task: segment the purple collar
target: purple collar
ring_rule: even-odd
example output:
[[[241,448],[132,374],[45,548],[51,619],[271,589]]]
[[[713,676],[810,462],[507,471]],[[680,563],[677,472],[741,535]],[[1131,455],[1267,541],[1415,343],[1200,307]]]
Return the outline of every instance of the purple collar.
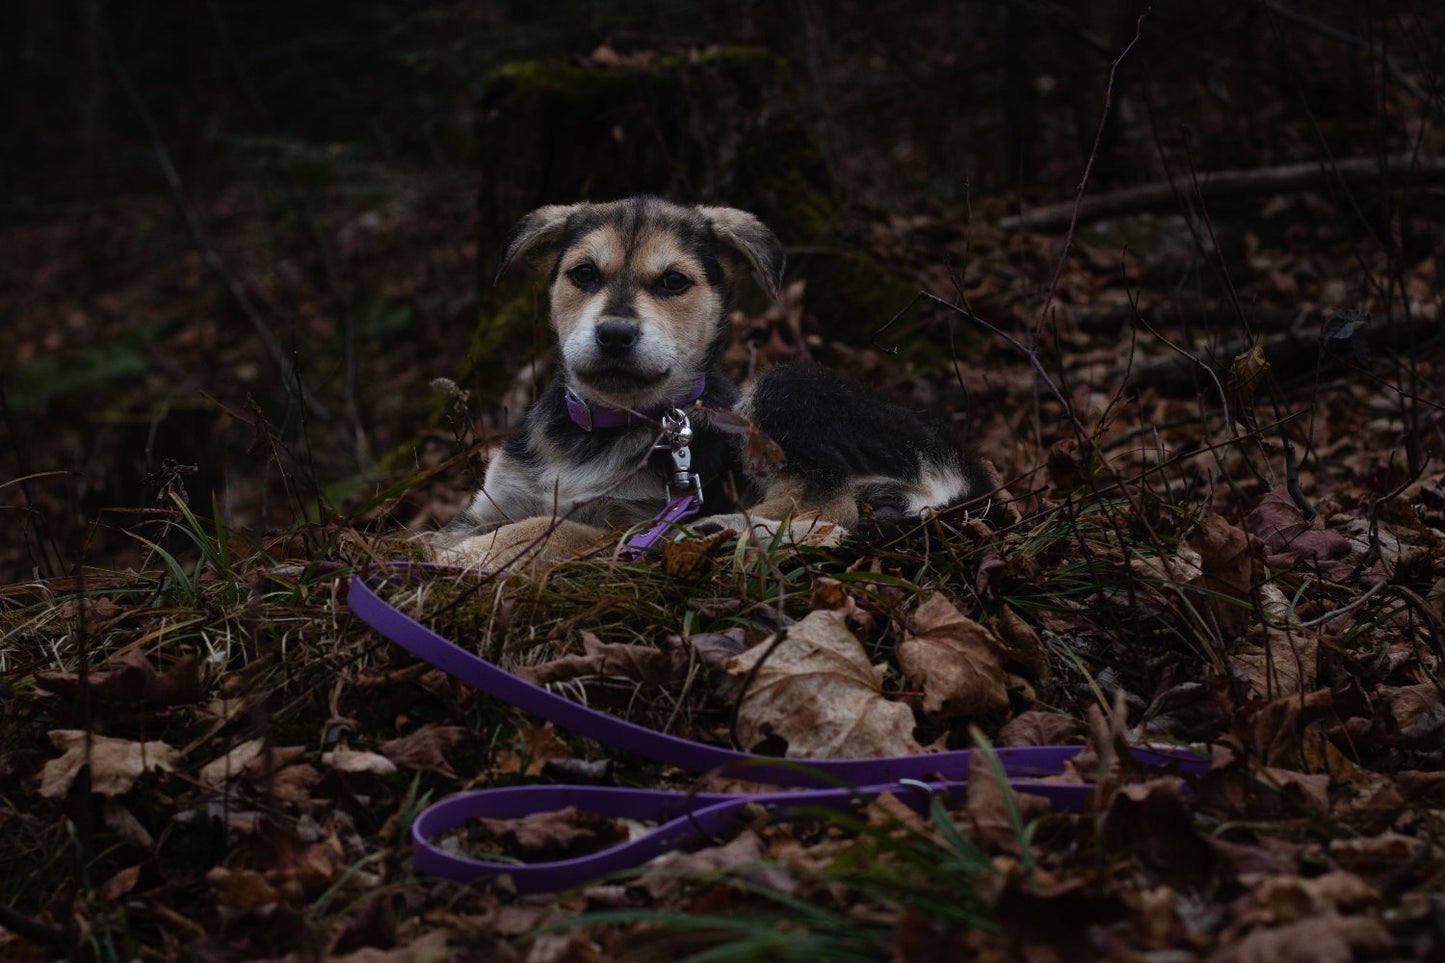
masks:
[[[571,420],[586,431],[601,428],[622,428],[655,423],[663,414],[690,404],[698,399],[706,390],[707,380],[705,375],[697,381],[685,395],[645,409],[635,410],[590,403],[582,400],[568,387],[565,392],[566,407]]]

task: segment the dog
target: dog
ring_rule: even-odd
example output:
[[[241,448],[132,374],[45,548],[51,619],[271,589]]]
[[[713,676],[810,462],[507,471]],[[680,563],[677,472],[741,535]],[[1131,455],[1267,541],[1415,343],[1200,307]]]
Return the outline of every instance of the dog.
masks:
[[[750,531],[758,523],[772,536],[783,522],[804,539],[834,541],[860,526],[886,532],[918,519],[921,514],[988,497],[995,479],[971,450],[959,446],[946,424],[887,401],[872,392],[811,364],[784,365],[762,373],[744,393],[719,368],[736,292],[750,274],[771,299],[780,291],[785,257],[780,239],[753,214],[729,207],[679,205],[651,195],[615,201],[541,207],[522,218],[507,241],[498,274],[524,264],[547,277],[559,361],[556,377],[528,409],[487,468],[482,488],[433,540],[439,557],[485,564],[545,543],[554,559],[599,543],[606,530],[651,521],[690,482],[709,513],[694,529]],[[745,453],[747,421],[777,443],[783,460],[762,479]],[[684,414],[686,423],[683,471],[669,446],[658,447],[663,420]],[[996,522],[996,507],[982,513]]]

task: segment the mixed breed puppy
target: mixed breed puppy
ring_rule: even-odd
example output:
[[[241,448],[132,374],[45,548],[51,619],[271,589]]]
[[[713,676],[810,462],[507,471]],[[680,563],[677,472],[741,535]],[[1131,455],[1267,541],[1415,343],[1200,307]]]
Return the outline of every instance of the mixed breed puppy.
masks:
[[[772,298],[780,289],[785,255],[777,236],[752,214],[727,207],[681,206],[649,195],[607,203],[545,206],[521,219],[506,246],[501,269],[524,263],[548,276],[552,324],[558,337],[559,371],[487,467],[483,487],[433,540],[440,556],[480,565],[544,540],[553,558],[597,542],[604,530],[650,521],[668,501],[675,468],[667,449],[656,449],[660,418],[678,408],[688,412],[692,471],[701,479],[705,517],[693,529],[750,531],[758,523],[770,534],[786,519],[800,539],[862,526],[886,531],[917,519],[920,513],[976,500],[991,519],[996,510],[985,503],[995,480],[973,453],[958,446],[946,424],[886,401],[872,392],[813,365],[787,365],[765,371],[743,392],[720,369],[735,291],[749,273]],[[746,435],[708,415],[709,410],[737,412],[780,445],[784,461],[761,479],[744,472]]]

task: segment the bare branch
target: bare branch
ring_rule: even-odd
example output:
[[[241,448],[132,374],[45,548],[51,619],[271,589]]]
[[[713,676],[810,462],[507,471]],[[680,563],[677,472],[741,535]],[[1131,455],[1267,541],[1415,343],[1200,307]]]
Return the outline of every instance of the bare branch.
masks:
[[[1349,185],[1367,184],[1387,174],[1393,186],[1445,183],[1445,156],[1394,155],[1383,159],[1368,157],[1300,163],[1246,170],[1234,169],[1197,174],[1197,196],[1213,199],[1225,197],[1320,189],[1334,183]],[[998,220],[1001,229],[1047,231],[1073,224],[1170,207],[1178,194],[1193,194],[1195,185],[1188,175],[1160,183],[1148,184],[1040,208]]]

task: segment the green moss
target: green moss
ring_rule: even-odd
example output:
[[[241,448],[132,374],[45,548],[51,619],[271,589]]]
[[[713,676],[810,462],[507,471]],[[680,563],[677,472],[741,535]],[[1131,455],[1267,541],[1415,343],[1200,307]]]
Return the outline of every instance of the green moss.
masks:
[[[553,343],[553,336],[548,321],[545,293],[535,278],[508,278],[501,282],[483,298],[467,350],[457,369],[457,383],[472,391],[474,401],[484,410],[490,409],[503,396],[512,374]]]
[[[898,277],[864,256],[840,249],[809,253],[798,257],[789,273],[807,280],[805,303],[807,311],[816,319],[825,341],[837,341],[860,348],[868,346],[874,333],[909,304],[917,293],[918,287]],[[916,350],[916,340],[899,346],[906,355]],[[932,352],[937,350],[930,345],[925,350]]]
[[[179,324],[174,319],[162,319],[146,323],[113,339],[100,341],[84,347],[37,355],[23,364],[7,365],[3,370],[7,401],[17,412],[42,411],[54,400],[70,397],[116,395],[121,385],[142,379],[150,370],[149,345],[165,336]],[[105,411],[95,411],[95,417],[103,416]]]
[[[807,209],[832,208],[833,185],[820,150],[807,125],[785,61],[765,50],[723,47],[695,56],[663,56],[646,70],[586,67],[551,61],[522,61],[503,66],[492,74],[480,98],[482,240],[486,251],[494,248],[517,218],[540,203],[588,199],[603,200],[651,192],[683,201],[704,201],[748,207],[794,241],[790,212],[799,196],[808,196]],[[812,229],[802,242],[810,242],[818,236]]]

